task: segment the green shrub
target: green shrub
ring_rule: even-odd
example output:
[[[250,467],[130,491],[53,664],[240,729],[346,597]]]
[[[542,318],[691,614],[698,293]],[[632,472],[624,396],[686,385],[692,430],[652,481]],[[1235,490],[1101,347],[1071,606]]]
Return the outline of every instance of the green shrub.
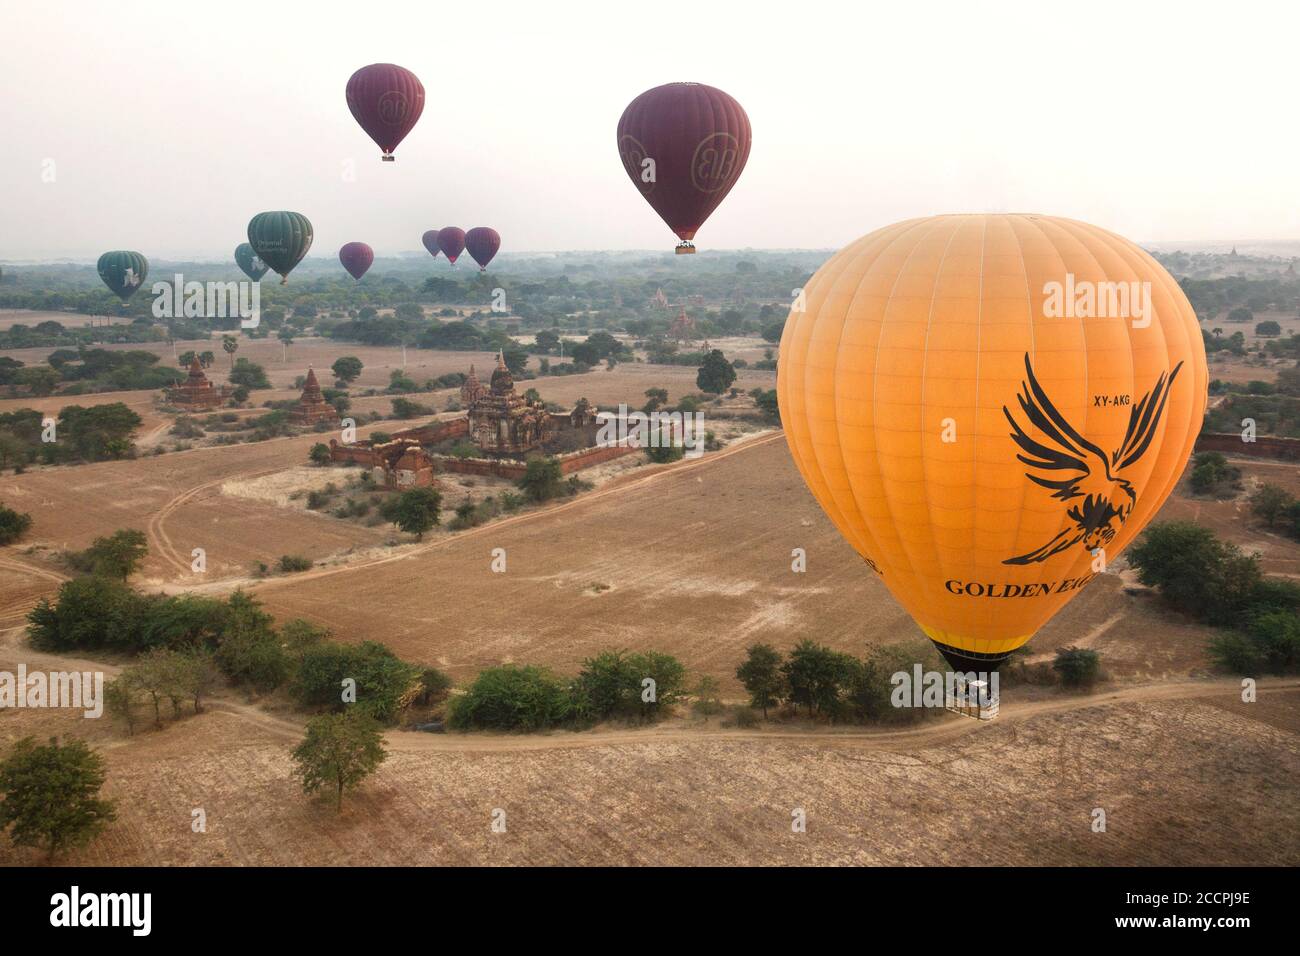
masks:
[[[388,647],[376,642],[365,642],[355,646],[326,641],[303,650],[290,688],[298,702],[310,707],[327,707],[337,712],[352,706],[383,723],[392,723],[404,708],[421,692],[421,670],[402,661]],[[355,681],[355,702],[344,701],[344,682],[347,678]]]
[[[278,564],[278,570],[282,573],[294,573],[308,570],[312,567],[314,562],[310,559],[306,557],[298,555],[285,555],[280,557]]]
[[[31,515],[24,513],[20,513],[0,504],[0,545],[8,545],[16,541],[30,529],[32,522]]]
[[[1077,689],[1089,689],[1101,679],[1101,666],[1100,655],[1095,651],[1071,646],[1062,648],[1057,651],[1053,664],[1053,668],[1059,676],[1062,685],[1068,688]]]
[[[544,669],[531,666],[504,665],[483,670],[462,696],[451,699],[447,723],[453,730],[490,729],[516,731],[535,731],[559,726],[571,719],[572,707],[567,683]]]

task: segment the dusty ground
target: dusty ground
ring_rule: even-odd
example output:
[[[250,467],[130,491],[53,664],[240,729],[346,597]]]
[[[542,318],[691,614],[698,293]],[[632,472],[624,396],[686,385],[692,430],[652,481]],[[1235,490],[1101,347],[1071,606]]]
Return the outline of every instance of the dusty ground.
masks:
[[[947,716],[903,732],[726,731],[678,720],[652,730],[612,729],[527,737],[389,732],[389,759],[341,812],[298,791],[285,755],[301,737],[301,725],[232,701],[214,701],[206,713],[128,738],[102,722],[63,712],[0,712],[0,740],[32,733],[78,733],[106,753],[109,795],[117,799],[119,818],[94,844],[63,859],[66,863],[99,865],[650,864],[1139,865],[1295,865],[1300,859],[1299,751],[1294,716],[1300,696],[1294,681],[1262,691],[1259,704],[1239,704],[1228,682],[1132,686],[1092,698],[1063,696],[1017,702],[1013,691],[992,724]],[[39,863],[40,855],[0,843],[0,864]],[[192,810],[206,812],[207,832],[191,832]],[[1096,809],[1106,811],[1106,832],[1092,832]],[[806,814],[806,833],[791,831],[796,809]],[[505,813],[506,833],[490,831],[496,811]]]

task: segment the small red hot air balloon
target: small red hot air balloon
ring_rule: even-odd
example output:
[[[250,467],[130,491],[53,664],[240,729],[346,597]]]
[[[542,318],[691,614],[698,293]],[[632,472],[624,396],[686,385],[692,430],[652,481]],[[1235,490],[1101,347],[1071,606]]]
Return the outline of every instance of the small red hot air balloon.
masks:
[[[487,266],[499,250],[501,240],[498,232],[490,227],[475,227],[465,234],[464,246],[474,260],[479,264],[481,272],[486,270]]]
[[[736,183],[745,166],[751,147],[751,126],[745,111],[735,99],[719,89],[698,83],[672,83],[648,90],[629,103],[617,125],[618,152],[628,175],[646,200],[683,242],[676,247],[677,254],[694,253],[693,236]]]
[[[422,237],[422,242],[427,251],[436,259],[439,254],[438,241],[439,230],[432,229],[425,232]]]
[[[444,227],[438,231],[437,242],[439,248],[447,257],[450,263],[455,264],[456,260],[465,247],[466,234],[464,230],[457,227]]]
[[[374,255],[372,248],[364,242],[350,242],[341,247],[339,254],[339,258],[343,266],[355,279],[359,280],[366,273],[373,263]]]
[[[393,152],[418,121],[424,107],[425,91],[419,79],[408,70],[394,64],[378,63],[361,68],[352,75],[347,84],[346,95],[348,106],[354,118],[363,129],[381,148],[383,161],[390,162],[394,160]]]

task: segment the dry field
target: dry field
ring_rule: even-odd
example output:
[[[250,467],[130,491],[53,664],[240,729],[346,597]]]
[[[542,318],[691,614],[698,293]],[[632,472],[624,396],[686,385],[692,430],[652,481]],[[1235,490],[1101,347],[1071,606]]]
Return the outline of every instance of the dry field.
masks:
[[[214,701],[204,714],[127,738],[104,722],[63,711],[0,712],[0,742],[28,734],[78,734],[106,753],[108,795],[118,800],[119,818],[95,843],[61,862],[90,865],[491,865],[736,865],[883,864],[1042,865],[1296,865],[1300,860],[1300,749],[1295,718],[1300,692],[1293,681],[1262,686],[1259,704],[1239,704],[1231,682],[1144,685],[1089,697],[1004,698],[1002,714],[991,725],[949,716],[903,732],[734,731],[677,720],[648,730],[613,729],[535,736],[387,734],[388,759],[363,789],[346,800],[342,813],[299,792],[286,755],[301,737],[301,724],[234,701]],[[40,863],[39,854],[2,843],[0,865]],[[207,832],[191,832],[192,810],[206,813]],[[496,810],[505,812],[506,833],[493,833],[489,825]],[[1106,811],[1106,832],[1092,832],[1093,810]],[[792,832],[792,812],[806,814],[806,833]]]

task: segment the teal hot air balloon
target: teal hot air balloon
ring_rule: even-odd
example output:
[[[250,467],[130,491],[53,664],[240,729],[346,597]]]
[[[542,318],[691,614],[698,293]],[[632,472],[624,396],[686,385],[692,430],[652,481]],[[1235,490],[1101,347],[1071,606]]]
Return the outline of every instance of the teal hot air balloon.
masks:
[[[300,213],[285,211],[269,211],[257,214],[250,221],[248,227],[248,240],[257,257],[283,278],[281,284],[287,283],[287,275],[302,259],[310,248],[313,240],[313,228],[309,220]]]
[[[246,242],[238,245],[235,250],[234,255],[235,260],[240,269],[253,281],[260,281],[268,270],[268,265],[260,259],[250,244]]]
[[[99,259],[97,265],[98,274],[107,287],[124,302],[130,299],[143,285],[148,273],[148,261],[140,252],[115,250],[103,254]]]

